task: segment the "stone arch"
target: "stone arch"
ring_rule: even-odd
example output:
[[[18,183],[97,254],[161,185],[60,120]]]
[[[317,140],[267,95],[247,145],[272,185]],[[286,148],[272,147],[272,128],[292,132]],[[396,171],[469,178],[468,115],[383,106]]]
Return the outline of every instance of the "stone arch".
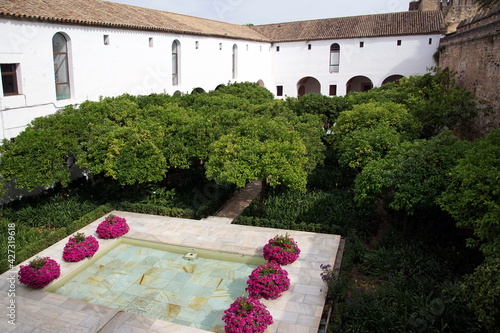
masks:
[[[316,78],[312,77],[305,77],[301,79],[300,79],[297,84],[297,95],[300,96],[311,93],[315,93],[320,94],[321,92],[321,85],[319,81]]]
[[[404,77],[404,76],[396,74],[397,75],[392,75],[386,78],[382,83],[382,85],[387,84],[385,83],[390,83],[392,82],[398,84],[400,79]]]
[[[223,84],[219,84],[215,89],[215,91],[219,90],[220,89],[226,85]]]
[[[203,88],[199,87],[195,88],[194,88],[191,93],[192,94],[200,93],[204,93],[206,92]]]
[[[364,76],[357,76],[353,77],[347,82],[346,87],[346,93],[353,92],[364,92],[369,90],[373,88],[373,83],[368,77]]]

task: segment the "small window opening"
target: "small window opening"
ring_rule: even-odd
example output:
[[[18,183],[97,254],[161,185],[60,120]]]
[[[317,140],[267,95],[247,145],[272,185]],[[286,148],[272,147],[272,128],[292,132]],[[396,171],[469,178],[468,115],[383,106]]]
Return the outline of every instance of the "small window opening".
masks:
[[[1,67],[2,87],[4,96],[17,95],[18,93],[17,72],[18,64],[1,64],[0,67]]]
[[[153,39],[151,36],[149,39],[149,47],[153,47],[154,45]]]
[[[359,47],[362,48],[364,47],[364,41],[362,41],[359,43]]]
[[[308,50],[311,50],[312,49],[312,45],[310,44],[308,44]]]
[[[222,50],[222,43],[219,43],[219,50]]]
[[[109,39],[109,35],[104,35],[103,37],[104,45],[109,45],[110,41]]]
[[[280,46],[276,46],[276,52],[280,52]]]
[[[279,96],[283,96],[283,86],[277,86],[277,94],[275,95]]]
[[[430,46],[432,43],[432,38],[429,38],[428,43]]]
[[[199,49],[199,41],[195,41],[195,49]]]
[[[401,46],[402,44],[402,40],[397,40],[397,46]]]
[[[336,96],[337,94],[337,85],[330,85],[329,88],[329,96]]]

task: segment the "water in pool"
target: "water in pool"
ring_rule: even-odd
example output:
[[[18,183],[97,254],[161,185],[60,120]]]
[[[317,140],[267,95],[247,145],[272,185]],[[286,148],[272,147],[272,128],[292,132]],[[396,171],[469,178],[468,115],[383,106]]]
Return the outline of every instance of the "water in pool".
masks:
[[[66,282],[54,292],[61,295],[103,305],[141,315],[214,332],[223,332],[224,324],[221,319],[224,311],[236,298],[246,294],[245,290],[248,277],[256,265],[222,260],[209,259],[199,256],[191,261],[183,258],[186,253],[182,254],[146,247],[122,243],[113,249]]]

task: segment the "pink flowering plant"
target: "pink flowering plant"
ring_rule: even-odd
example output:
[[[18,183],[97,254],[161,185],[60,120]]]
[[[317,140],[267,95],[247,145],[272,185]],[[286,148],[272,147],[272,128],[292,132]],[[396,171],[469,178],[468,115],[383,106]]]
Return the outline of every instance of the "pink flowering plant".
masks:
[[[288,272],[280,267],[276,262],[270,262],[259,266],[251,273],[247,282],[247,287],[246,289],[251,297],[258,298],[263,298],[267,300],[272,299],[276,299],[280,297],[282,293],[288,290],[290,286],[290,281],[288,277]]]
[[[110,214],[98,226],[96,232],[99,238],[104,239],[109,239],[116,238],[122,236],[128,232],[130,228],[126,222],[126,219]]]
[[[77,262],[82,260],[88,257],[92,257],[96,253],[99,248],[99,244],[97,240],[94,236],[88,236],[86,237],[84,233],[78,233],[73,236],[75,237],[70,237],[69,241],[65,246],[63,252],[63,260],[70,262]]]
[[[264,305],[257,299],[249,297],[241,297],[236,299],[224,313],[222,319],[225,323],[225,333],[255,333],[264,332],[269,325],[273,324],[273,319],[271,315]]]
[[[54,260],[48,257],[44,257],[42,258],[38,257],[30,261],[28,265],[21,265],[18,275],[20,283],[33,288],[38,289],[44,288],[46,286],[51,282],[56,279],[60,276],[60,267],[58,263]]]
[[[270,262],[275,262],[281,265],[287,265],[292,263],[298,259],[301,252],[297,244],[294,239],[290,237],[288,234],[284,235],[278,235],[268,241],[268,243],[264,246],[263,250],[263,254],[264,258]]]

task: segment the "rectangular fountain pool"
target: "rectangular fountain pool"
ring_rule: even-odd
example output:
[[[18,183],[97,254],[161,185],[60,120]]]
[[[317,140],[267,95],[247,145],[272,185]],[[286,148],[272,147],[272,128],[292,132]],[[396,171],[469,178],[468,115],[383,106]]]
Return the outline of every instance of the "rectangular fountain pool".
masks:
[[[77,271],[64,277],[50,286],[47,290],[67,297],[78,299],[145,316],[213,332],[223,332],[224,324],[221,319],[224,312],[236,298],[246,294],[246,282],[254,267],[266,262],[261,258],[251,257],[219,252],[121,238],[114,247],[90,260]]]

